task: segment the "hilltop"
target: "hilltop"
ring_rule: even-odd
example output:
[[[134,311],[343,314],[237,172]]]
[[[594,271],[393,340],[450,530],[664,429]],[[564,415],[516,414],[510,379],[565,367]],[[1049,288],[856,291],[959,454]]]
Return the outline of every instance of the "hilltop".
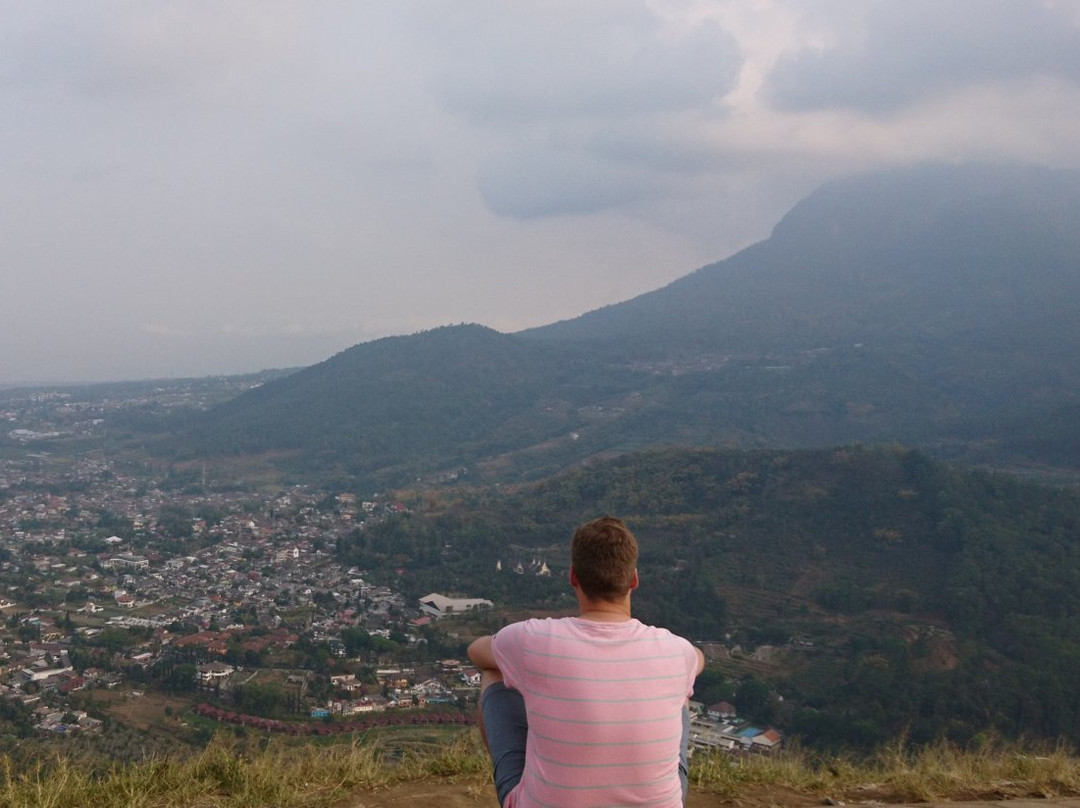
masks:
[[[496,804],[486,761],[476,747],[454,744],[441,753],[395,765],[382,760],[377,749],[355,746],[280,748],[252,751],[219,739],[188,761],[162,759],[121,764],[95,775],[64,756],[28,773],[9,771],[0,791],[4,804],[32,806],[95,805],[105,808],[130,804],[130,794],[137,794],[140,804],[234,808],[245,806],[364,808],[413,805],[465,806]],[[988,806],[1007,798],[1015,808],[1042,806],[1076,808],[1080,782],[1077,760],[1060,750],[1001,747],[970,751],[940,744],[930,750],[915,752],[898,747],[866,760],[789,754],[783,758],[752,757],[733,767],[721,757],[693,760],[688,805],[695,808],[741,805],[749,808],[853,803]]]

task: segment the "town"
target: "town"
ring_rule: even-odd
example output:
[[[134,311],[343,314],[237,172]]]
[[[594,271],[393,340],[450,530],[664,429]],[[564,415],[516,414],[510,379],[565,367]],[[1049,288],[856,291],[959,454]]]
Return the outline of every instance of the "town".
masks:
[[[330,492],[302,485],[270,489],[207,485],[204,474],[147,474],[100,451],[50,452],[51,442],[96,433],[109,410],[132,399],[75,405],[66,394],[54,393],[4,401],[2,415],[9,423],[9,450],[0,462],[0,699],[20,704],[40,732],[66,734],[100,731],[103,721],[86,708],[85,692],[115,691],[138,699],[152,690],[186,696],[202,716],[270,731],[317,735],[394,721],[472,722],[480,674],[461,659],[469,639],[494,627],[483,618],[496,604],[460,591],[405,595],[385,570],[365,570],[341,563],[335,547],[353,532],[408,512],[406,503],[376,494],[365,500],[350,492]],[[691,736],[695,748],[769,752],[781,742],[777,731],[741,723],[727,702],[712,706],[696,704]],[[552,572],[544,559],[508,559],[506,574],[548,576]],[[182,406],[199,406],[200,398],[187,396]],[[161,393],[175,402],[178,393],[165,388]]]

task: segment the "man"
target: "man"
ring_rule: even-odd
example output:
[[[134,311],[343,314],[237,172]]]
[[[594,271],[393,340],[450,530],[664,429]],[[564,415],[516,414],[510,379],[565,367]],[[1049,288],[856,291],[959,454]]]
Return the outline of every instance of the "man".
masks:
[[[502,807],[646,805],[675,808],[685,803],[689,716],[687,705],[694,680],[704,667],[704,655],[687,641],[663,629],[644,625],[631,617],[631,592],[638,587],[638,542],[622,520],[606,517],[582,525],[573,535],[570,580],[578,599],[579,616],[559,619],[528,620],[508,625],[492,636],[480,637],[469,646],[469,657],[481,672],[481,730],[493,760],[495,784]]]

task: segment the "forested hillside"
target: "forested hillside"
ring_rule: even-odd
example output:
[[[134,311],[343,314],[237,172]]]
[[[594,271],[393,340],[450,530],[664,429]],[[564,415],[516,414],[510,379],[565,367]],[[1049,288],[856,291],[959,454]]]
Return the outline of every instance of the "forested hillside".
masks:
[[[412,481],[413,475],[461,466],[481,456],[543,441],[567,431],[567,411],[600,395],[614,394],[632,387],[632,373],[540,346],[474,324],[436,329],[405,337],[389,338],[355,346],[326,361],[256,389],[193,420],[186,428],[186,442],[199,454],[255,454],[270,451],[292,453],[291,467],[305,474],[374,475],[393,482]]]
[[[567,582],[567,539],[576,523],[607,512],[627,518],[641,540],[642,587],[634,597],[637,615],[721,648],[726,678],[710,673],[699,686],[703,698],[738,698],[740,707],[761,721],[774,721],[814,742],[871,744],[904,732],[920,742],[944,734],[964,740],[990,728],[1011,735],[1080,738],[1080,695],[1072,685],[1080,653],[1080,495],[1025,485],[1006,477],[949,469],[915,451],[850,447],[811,451],[754,453],[672,449],[629,456],[514,492],[490,490],[431,496],[413,503],[418,512],[357,532],[338,549],[345,559],[368,568],[400,568],[404,585],[415,595],[451,588],[510,607],[570,610],[573,604]],[[529,574],[528,566],[541,559],[554,571],[550,579]],[[769,664],[754,665],[752,650],[770,646]],[[515,564],[526,566],[526,575],[510,571]]]
[[[507,336],[480,326],[457,326],[357,345],[317,365],[268,383],[181,425],[163,424],[177,434],[156,447],[177,457],[265,454],[296,476],[360,480],[374,488],[468,471],[474,480],[511,482],[542,478],[595,455],[667,444],[786,448],[897,441],[946,457],[996,465],[1041,464],[1080,470],[1076,400],[1080,390],[1080,173],[1017,167],[927,166],[862,177],[825,186],[794,207],[767,240],[651,293],[560,323]]]

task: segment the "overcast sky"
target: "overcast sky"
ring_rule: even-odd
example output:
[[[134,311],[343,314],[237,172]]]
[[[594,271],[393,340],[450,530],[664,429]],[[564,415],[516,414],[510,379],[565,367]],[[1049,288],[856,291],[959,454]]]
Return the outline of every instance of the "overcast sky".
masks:
[[[824,181],[874,168],[925,160],[1017,161],[1080,168],[1080,0],[431,0],[427,1],[213,0],[0,0],[0,383],[199,376],[311,364],[360,341],[452,323],[479,322],[506,332],[563,319],[649,291],[761,239],[796,201]]]

